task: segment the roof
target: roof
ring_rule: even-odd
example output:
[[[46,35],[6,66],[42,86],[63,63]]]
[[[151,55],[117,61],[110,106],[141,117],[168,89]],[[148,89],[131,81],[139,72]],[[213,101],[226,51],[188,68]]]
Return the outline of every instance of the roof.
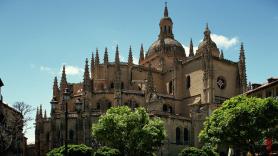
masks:
[[[0,87],[4,86],[4,84],[1,79],[0,77]]]
[[[273,78],[273,81],[268,83],[263,84],[260,86],[254,89],[250,90],[244,93],[246,94],[247,94],[247,95],[260,90],[270,87],[274,85],[278,84],[278,78]]]

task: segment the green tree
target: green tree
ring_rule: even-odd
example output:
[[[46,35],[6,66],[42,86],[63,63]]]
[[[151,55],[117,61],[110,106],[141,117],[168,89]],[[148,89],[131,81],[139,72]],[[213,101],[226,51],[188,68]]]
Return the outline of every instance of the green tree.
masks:
[[[91,156],[93,154],[93,150],[92,148],[87,146],[83,144],[79,144],[81,145],[69,145],[68,148],[68,155],[71,156]],[[65,148],[64,146],[60,146],[60,147],[52,149],[52,150],[47,153],[47,156],[64,156]]]
[[[117,149],[115,149],[104,146],[105,147],[102,147],[98,148],[96,152],[95,151],[94,156],[119,156],[121,155],[119,150]]]
[[[152,119],[150,119],[148,114],[143,107],[138,108],[133,111],[127,106],[121,106],[119,107],[113,107],[106,112],[106,114],[102,115],[97,123],[93,124],[92,131],[92,135],[103,145],[113,148],[117,149],[123,154],[136,156],[137,155],[152,155],[152,153],[158,150],[166,136],[165,128],[161,119],[155,117]]]
[[[204,151],[201,149],[200,149],[193,147],[186,147],[188,148],[184,148],[179,154],[179,156],[208,156],[205,151]]]
[[[204,129],[200,132],[199,136],[202,142],[213,146],[220,145],[224,145],[230,147],[236,147],[244,151],[248,150],[252,153],[254,153],[254,148],[255,144],[262,140],[266,137],[270,137],[277,140],[278,110],[278,100],[271,98],[262,99],[253,97],[238,96],[228,100],[224,102],[222,106],[214,111],[206,120],[204,124]]]

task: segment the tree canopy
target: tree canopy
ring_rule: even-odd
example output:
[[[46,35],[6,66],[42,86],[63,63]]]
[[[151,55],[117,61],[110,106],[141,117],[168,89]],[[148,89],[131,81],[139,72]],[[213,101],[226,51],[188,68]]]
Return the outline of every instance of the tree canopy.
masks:
[[[224,102],[222,106],[214,111],[206,120],[204,124],[204,128],[199,135],[201,141],[206,144],[215,145],[225,145],[231,147],[235,147],[240,148],[244,150],[267,137],[272,139],[277,140],[278,127],[278,101],[273,98],[260,99],[260,98],[241,96],[237,96],[228,100]]]
[[[165,128],[161,119],[155,117],[151,119],[145,109],[140,107],[132,111],[129,107],[125,106],[121,106],[119,107],[113,107],[106,112],[106,114],[102,115],[99,119],[98,123],[93,124],[92,131],[93,137],[103,145],[113,148],[118,149],[122,154],[133,155],[150,155],[160,147],[162,143],[166,136]]]

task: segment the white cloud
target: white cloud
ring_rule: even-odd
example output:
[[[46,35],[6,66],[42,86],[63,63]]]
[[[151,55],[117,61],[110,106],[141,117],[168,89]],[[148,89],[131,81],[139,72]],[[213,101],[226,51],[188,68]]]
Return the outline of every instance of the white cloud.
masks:
[[[211,33],[211,37],[213,41],[217,44],[218,48],[223,48],[227,49],[239,43],[239,41],[237,37],[228,38],[228,37],[222,35],[212,34]]]
[[[44,66],[40,66],[40,70],[43,71],[47,72],[53,75],[55,74],[54,70],[52,68]]]
[[[124,56],[120,55],[119,54],[120,62],[127,62],[127,60]]]
[[[186,55],[188,58],[189,54],[189,47],[184,45],[183,43],[182,45],[185,50]],[[193,51],[195,55],[197,49],[199,48],[197,47],[193,47]]]
[[[137,57],[133,57],[133,62],[134,64],[138,64],[139,60]]]
[[[84,70],[83,69],[76,66],[69,65],[65,65],[65,70],[67,75],[81,75],[82,74]],[[60,70],[61,73],[63,68],[63,67],[61,67]]]

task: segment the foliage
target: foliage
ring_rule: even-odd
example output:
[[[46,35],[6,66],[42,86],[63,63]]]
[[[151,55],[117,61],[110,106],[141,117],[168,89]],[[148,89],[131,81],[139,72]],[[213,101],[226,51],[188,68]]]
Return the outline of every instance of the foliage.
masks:
[[[266,137],[270,137],[277,140],[278,111],[278,100],[271,98],[262,99],[253,97],[238,96],[228,100],[223,103],[223,106],[215,110],[206,120],[204,124],[204,128],[199,135],[200,138],[204,143],[213,145],[220,145],[220,144],[232,147],[234,146],[239,147],[243,150],[254,146],[254,144]]]
[[[98,149],[97,150],[94,154],[94,156],[120,156],[120,151],[117,149],[115,149],[104,146],[105,147],[101,147]]]
[[[179,156],[209,156],[204,152],[206,151],[204,151],[201,149],[200,149],[193,147],[186,147],[188,148],[184,148],[179,154]]]
[[[29,115],[35,110],[32,105],[27,104],[24,102],[15,102],[13,105],[14,108],[22,114],[23,118],[23,133],[26,134],[27,130],[31,129],[30,125],[28,123],[32,121],[34,119]],[[15,125],[18,125],[18,123],[15,123]],[[17,120],[21,121],[21,117],[20,119]]]
[[[216,151],[216,149],[210,146],[203,146],[202,149],[208,156],[219,156],[219,155]]]
[[[150,155],[160,147],[162,143],[166,136],[165,128],[164,128],[162,120],[158,118],[150,119],[147,113],[144,108],[138,108],[133,111],[127,106],[122,106],[120,107],[113,107],[106,112],[106,114],[102,115],[97,123],[93,125],[92,130],[93,137],[95,137],[101,144],[112,148],[119,149],[121,154],[137,156],[135,155]]]
[[[68,156],[91,156],[93,152],[93,149],[92,148],[87,146],[83,144],[79,144],[81,145],[68,145]],[[60,146],[60,147],[52,149],[52,150],[47,153],[47,156],[64,156],[65,148],[64,146]]]

